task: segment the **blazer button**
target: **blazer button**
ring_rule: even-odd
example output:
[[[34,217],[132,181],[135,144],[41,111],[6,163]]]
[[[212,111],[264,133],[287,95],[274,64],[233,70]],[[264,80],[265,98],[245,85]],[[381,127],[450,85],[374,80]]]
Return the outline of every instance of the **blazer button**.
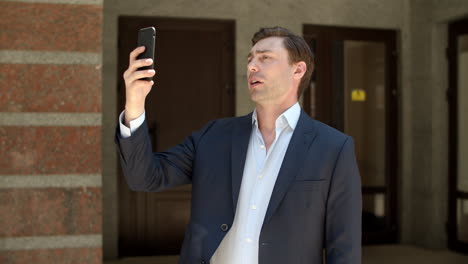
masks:
[[[222,224],[220,227],[222,231],[226,232],[229,228],[227,224]]]
[[[199,263],[202,264],[207,264],[207,262],[203,260]]]

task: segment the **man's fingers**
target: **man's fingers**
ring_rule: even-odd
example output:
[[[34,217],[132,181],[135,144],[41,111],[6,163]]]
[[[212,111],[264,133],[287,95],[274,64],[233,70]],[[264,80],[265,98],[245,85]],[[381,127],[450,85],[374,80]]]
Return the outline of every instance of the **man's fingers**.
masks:
[[[153,62],[153,60],[149,58],[144,58],[146,59],[135,60],[130,64],[128,69],[130,72],[135,71],[137,71],[138,68],[146,66],[150,66]]]
[[[144,52],[145,48],[145,46],[141,46],[139,47],[138,47],[131,52],[129,56],[129,65],[131,65],[136,59],[138,55]]]
[[[136,71],[132,74],[128,76],[127,81],[129,83],[130,83],[137,80],[141,78],[150,77],[154,76],[155,75],[155,71],[153,70],[143,70],[139,71]]]
[[[151,87],[154,83],[154,81],[138,80],[135,81],[135,86],[140,87]]]
[[[149,66],[153,64],[153,60],[150,58],[146,58],[137,60],[138,55],[139,55],[144,52],[145,48],[145,46],[140,46],[135,49],[130,53],[129,58],[129,65],[128,69],[124,72],[123,76],[127,83],[132,81],[136,79],[131,77],[140,67]],[[143,76],[146,77],[151,77],[152,75],[148,76]],[[140,78],[142,77],[137,77]]]
[[[136,60],[132,63],[130,64],[128,69],[124,72],[123,76],[125,79],[127,78],[140,68],[140,67],[149,66],[153,63],[153,60],[151,59],[139,59],[141,60]]]
[[[137,56],[142,53],[145,49],[145,46],[141,46],[139,47],[138,47],[131,52],[129,56],[129,66],[123,75],[124,79],[126,79],[131,75],[132,75],[135,70],[136,72],[136,68],[132,66],[136,60]]]

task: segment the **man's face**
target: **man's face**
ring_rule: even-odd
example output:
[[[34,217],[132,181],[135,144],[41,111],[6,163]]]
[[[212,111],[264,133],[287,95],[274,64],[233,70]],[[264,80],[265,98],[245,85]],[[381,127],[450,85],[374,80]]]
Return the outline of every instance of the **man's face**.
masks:
[[[247,72],[249,92],[252,100],[257,103],[280,103],[285,99],[295,95],[297,88],[294,88],[293,81],[294,66],[289,64],[289,55],[283,43],[283,38],[279,37],[269,37],[259,41],[252,47],[248,57]]]

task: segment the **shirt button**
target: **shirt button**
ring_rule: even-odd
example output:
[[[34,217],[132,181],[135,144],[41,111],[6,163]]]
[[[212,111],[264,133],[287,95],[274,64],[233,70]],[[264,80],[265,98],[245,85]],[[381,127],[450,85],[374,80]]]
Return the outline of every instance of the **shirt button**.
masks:
[[[264,178],[263,177],[263,174],[259,174],[258,177],[260,179]]]
[[[229,227],[228,226],[227,224],[222,224],[220,227],[222,231],[227,231]]]
[[[252,243],[252,239],[251,238],[247,238],[246,237],[245,242],[250,243]]]
[[[263,149],[265,148],[265,145],[260,145],[260,148]]]
[[[255,209],[256,211],[257,207],[256,205],[252,205],[251,207],[254,211]]]

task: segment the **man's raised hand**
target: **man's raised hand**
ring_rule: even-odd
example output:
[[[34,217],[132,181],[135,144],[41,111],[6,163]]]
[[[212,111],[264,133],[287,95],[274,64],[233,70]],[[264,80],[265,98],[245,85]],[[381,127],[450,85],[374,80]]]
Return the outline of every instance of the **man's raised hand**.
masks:
[[[125,116],[125,125],[129,127],[129,122],[135,119],[144,112],[145,100],[146,97],[150,91],[154,82],[152,81],[140,80],[138,79],[155,76],[155,70],[138,70],[138,68],[151,65],[154,61],[151,59],[136,59],[138,55],[144,52],[145,46],[135,48],[130,54],[129,59],[129,68],[124,72],[123,77],[125,81],[126,91]]]

